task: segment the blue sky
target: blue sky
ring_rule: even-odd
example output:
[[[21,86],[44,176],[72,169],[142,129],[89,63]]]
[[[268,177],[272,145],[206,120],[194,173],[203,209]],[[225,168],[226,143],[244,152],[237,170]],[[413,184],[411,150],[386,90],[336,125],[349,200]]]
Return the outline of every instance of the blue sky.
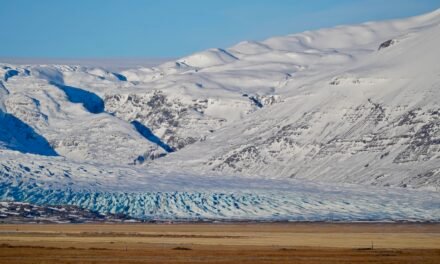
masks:
[[[349,24],[375,20],[405,17],[428,12],[440,7],[440,0],[283,0],[126,0],[0,0],[0,20],[3,26],[0,41],[0,57],[80,58],[145,57],[153,58],[162,57],[178,57],[211,47],[227,47],[243,40],[260,40],[269,37],[342,24]]]

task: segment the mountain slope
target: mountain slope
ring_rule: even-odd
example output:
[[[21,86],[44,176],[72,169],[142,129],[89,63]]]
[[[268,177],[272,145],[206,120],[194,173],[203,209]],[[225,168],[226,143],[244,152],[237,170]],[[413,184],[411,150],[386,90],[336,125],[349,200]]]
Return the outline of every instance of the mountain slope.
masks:
[[[391,39],[389,47],[379,49],[382,42],[378,40],[362,47],[371,49],[366,54],[352,50],[354,59],[344,64],[343,68],[332,67],[330,71],[315,72],[311,79],[306,72],[295,75],[276,89],[284,98],[282,102],[255,113],[207,138],[205,142],[191,146],[158,162],[175,163],[184,160],[189,166],[227,173],[238,173],[251,176],[257,175],[274,178],[301,178],[322,181],[359,183],[387,186],[440,186],[440,166],[438,161],[440,157],[440,108],[438,101],[440,94],[440,67],[436,60],[440,57],[440,29],[438,15],[428,23],[405,31]],[[266,45],[272,42],[285,48],[297,49],[297,43],[291,44],[292,38],[301,39],[312,33],[297,36],[265,41]],[[361,30],[350,37],[356,40],[365,33]],[[343,36],[344,41],[361,45],[355,41]],[[384,26],[381,24],[371,24],[371,28]],[[375,38],[367,37],[368,41]]]

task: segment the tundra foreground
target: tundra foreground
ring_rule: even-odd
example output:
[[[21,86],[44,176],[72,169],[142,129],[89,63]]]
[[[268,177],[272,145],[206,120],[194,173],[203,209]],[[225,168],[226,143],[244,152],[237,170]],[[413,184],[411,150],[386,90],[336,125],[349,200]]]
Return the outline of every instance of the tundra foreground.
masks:
[[[346,224],[316,223],[241,223],[239,224],[109,224],[51,225],[0,225],[0,263],[254,263],[418,263],[440,263],[440,224],[404,224],[364,223]]]

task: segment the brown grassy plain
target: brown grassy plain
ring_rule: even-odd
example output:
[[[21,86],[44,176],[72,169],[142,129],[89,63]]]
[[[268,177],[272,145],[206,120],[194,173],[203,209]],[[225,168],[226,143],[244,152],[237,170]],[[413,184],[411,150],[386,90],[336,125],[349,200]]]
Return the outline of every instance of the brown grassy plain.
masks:
[[[339,224],[323,223],[257,223],[253,224],[235,223],[233,224],[94,224],[59,225],[0,225],[0,263],[173,263],[349,263],[440,263],[440,224],[394,224],[372,223]]]

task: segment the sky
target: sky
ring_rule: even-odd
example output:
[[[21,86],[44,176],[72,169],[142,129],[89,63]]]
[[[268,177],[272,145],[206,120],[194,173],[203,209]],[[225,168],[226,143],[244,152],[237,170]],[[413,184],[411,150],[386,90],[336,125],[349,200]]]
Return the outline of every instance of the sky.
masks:
[[[0,20],[2,24],[2,31],[0,37],[0,57],[21,58],[175,58],[213,47],[226,48],[244,40],[262,40],[269,37],[289,34],[343,24],[350,24],[418,15],[440,8],[440,0],[157,0],[153,1],[147,0],[0,0]]]

